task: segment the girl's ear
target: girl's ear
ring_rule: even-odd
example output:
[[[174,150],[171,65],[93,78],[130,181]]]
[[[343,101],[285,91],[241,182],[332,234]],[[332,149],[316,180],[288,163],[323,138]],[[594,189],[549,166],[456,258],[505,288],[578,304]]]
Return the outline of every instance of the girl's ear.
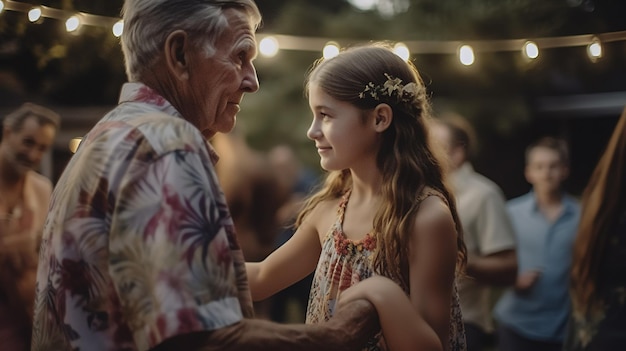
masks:
[[[389,105],[385,103],[381,103],[376,106],[373,112],[374,116],[373,121],[374,125],[374,129],[378,132],[382,133],[389,127],[393,119],[393,110]]]

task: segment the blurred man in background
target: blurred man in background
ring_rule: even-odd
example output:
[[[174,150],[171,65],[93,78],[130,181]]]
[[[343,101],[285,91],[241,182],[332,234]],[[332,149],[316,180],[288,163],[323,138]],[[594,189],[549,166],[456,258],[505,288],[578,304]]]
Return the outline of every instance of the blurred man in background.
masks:
[[[449,165],[449,181],[456,197],[458,213],[464,229],[464,239],[467,247],[468,259],[466,270],[466,277],[459,281],[459,295],[464,319],[468,351],[481,351],[489,344],[490,336],[494,329],[491,316],[492,302],[492,286],[508,286],[515,282],[517,267],[514,233],[510,220],[506,212],[505,199],[501,189],[492,181],[482,175],[475,172],[469,160],[470,153],[475,143],[474,131],[465,119],[457,115],[447,115],[436,120],[431,129],[434,142],[439,142],[447,155]]]
[[[0,343],[2,349],[15,351],[30,350],[30,340],[32,329],[32,317],[35,288],[38,248],[52,190],[51,181],[35,171],[43,157],[53,143],[60,119],[56,113],[46,108],[31,103],[27,103],[4,118],[2,137],[0,144]]]

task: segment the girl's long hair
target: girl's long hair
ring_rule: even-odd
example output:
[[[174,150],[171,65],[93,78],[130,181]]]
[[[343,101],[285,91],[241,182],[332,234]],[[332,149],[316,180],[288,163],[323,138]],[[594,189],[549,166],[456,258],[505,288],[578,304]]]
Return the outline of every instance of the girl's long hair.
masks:
[[[423,82],[412,63],[404,61],[384,44],[380,43],[347,49],[332,59],[316,61],[308,75],[306,92],[311,83],[315,83],[326,93],[338,100],[350,103],[364,111],[371,110],[381,103],[388,103],[393,110],[392,124],[383,134],[382,144],[377,156],[377,165],[382,174],[382,190],[383,204],[378,210],[373,221],[373,230],[377,243],[373,258],[373,267],[377,273],[393,278],[408,291],[408,243],[419,204],[416,200],[427,186],[432,188],[444,195],[456,226],[458,252],[457,271],[462,271],[466,261],[466,252],[461,224],[457,212],[454,198],[444,183],[444,176],[440,158],[435,156],[429,143],[427,120],[430,116],[430,109]],[[352,186],[351,171],[347,170],[329,172],[324,183],[318,192],[309,197],[297,219],[297,227],[316,205],[323,201],[340,197]],[[417,84],[416,99],[410,102],[387,101],[383,98],[375,99],[367,94],[361,94],[370,81],[374,86],[383,87],[387,76],[401,79],[403,85],[413,82]]]
[[[583,193],[581,217],[577,237],[574,245],[573,262],[571,272],[571,289],[574,312],[578,314],[585,314],[598,302],[595,296],[600,265],[607,242],[607,238],[626,208],[626,187],[624,183],[626,176],[626,109],[624,109],[604,152],[593,172],[589,182]]]

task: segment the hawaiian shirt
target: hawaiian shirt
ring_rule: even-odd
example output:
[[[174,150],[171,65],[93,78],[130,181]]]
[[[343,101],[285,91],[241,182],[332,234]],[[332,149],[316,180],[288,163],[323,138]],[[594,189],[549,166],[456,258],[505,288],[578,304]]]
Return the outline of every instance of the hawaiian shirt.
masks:
[[[168,101],[141,83],[128,83],[123,86],[119,105],[98,122],[84,138],[55,187],[44,229],[38,270],[32,350],[147,350],[174,336],[190,332],[215,330],[252,316],[253,310],[245,272],[245,265],[226,203],[214,171],[215,153],[198,129],[186,121]]]

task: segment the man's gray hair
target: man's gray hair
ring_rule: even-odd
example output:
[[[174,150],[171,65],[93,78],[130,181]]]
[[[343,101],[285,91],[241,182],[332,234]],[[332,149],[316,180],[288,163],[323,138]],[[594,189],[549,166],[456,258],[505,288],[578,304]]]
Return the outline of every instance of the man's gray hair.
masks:
[[[122,12],[124,28],[121,38],[122,49],[125,59],[127,77],[129,81],[138,81],[141,71],[154,63],[168,35],[176,30],[185,30],[192,39],[193,44],[203,49],[208,57],[214,54],[217,41],[229,24],[222,10],[229,8],[239,8],[250,16],[256,31],[261,22],[261,14],[253,0],[125,0]]]
[[[3,120],[3,128],[9,128],[14,131],[20,131],[24,123],[29,117],[33,117],[37,119],[38,124],[42,126],[47,125],[52,125],[56,130],[60,124],[60,116],[55,112],[42,106],[27,102],[14,111],[5,116]]]

